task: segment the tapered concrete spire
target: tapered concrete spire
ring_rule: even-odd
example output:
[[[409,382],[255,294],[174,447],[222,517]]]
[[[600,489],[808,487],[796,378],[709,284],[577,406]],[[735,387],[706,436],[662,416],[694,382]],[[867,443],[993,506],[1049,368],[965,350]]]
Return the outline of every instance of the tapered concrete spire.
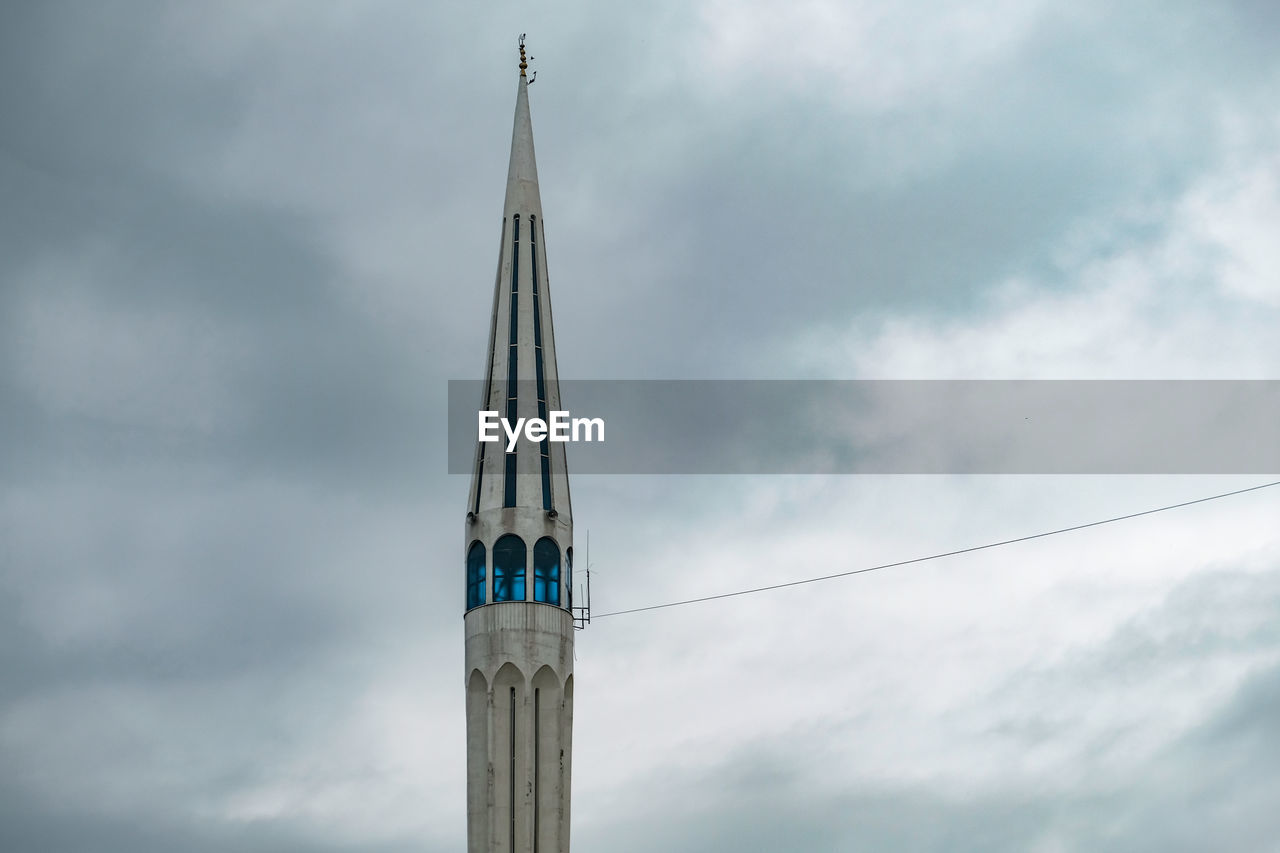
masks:
[[[517,418],[548,418],[549,413],[561,409],[542,212],[522,46],[513,131],[503,213],[503,224],[488,353],[484,410],[498,412],[514,424]],[[571,531],[571,512],[564,443],[542,441],[541,446],[522,444],[514,454],[507,454],[499,444],[478,444],[471,491],[471,512],[499,507],[529,507],[551,512]]]
[[[464,528],[465,584],[465,676],[467,696],[468,853],[569,853],[569,836],[574,624],[570,594],[573,534],[564,443],[522,440],[511,453],[503,443],[478,442]],[[514,424],[518,418],[548,418],[560,405],[543,224],[528,98],[528,82],[522,36],[521,61],[489,341],[483,410],[495,412]]]
[[[528,79],[522,69],[519,79],[508,176],[505,214],[509,216],[523,208],[532,214],[541,215],[538,181],[531,120],[528,99]]]

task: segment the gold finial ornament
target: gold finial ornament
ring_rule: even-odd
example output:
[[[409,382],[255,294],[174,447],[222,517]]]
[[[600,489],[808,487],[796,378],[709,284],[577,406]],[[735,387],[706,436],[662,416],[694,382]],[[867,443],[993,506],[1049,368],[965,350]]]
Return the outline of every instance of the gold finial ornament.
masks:
[[[526,76],[527,63],[524,44],[526,34],[522,33],[519,39],[520,62],[519,66],[521,76]]]

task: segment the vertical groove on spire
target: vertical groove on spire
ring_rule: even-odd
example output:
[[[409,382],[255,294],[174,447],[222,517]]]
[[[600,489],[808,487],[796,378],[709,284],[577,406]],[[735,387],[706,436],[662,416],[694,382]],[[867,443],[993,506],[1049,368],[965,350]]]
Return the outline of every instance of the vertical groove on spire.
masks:
[[[530,240],[532,260],[531,268],[532,278],[533,320],[538,417],[545,422],[548,418],[546,386],[544,371],[541,323],[541,311],[538,276],[536,225],[536,217],[530,216]],[[553,509],[552,493],[550,475],[550,440],[544,437],[540,443],[540,459],[543,509],[549,511]]]
[[[506,418],[511,423],[518,421],[518,300],[520,219],[518,214],[513,217],[513,236],[508,355],[507,404]],[[517,449],[513,448],[505,454],[504,507],[515,507],[517,499]]]

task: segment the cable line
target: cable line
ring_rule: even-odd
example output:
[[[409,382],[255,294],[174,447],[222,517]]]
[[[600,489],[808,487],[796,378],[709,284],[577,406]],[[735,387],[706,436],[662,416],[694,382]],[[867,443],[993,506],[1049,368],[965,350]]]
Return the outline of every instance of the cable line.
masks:
[[[1005,540],[904,560],[832,574],[736,591],[594,615],[592,620],[674,607],[740,596],[819,582],[950,557],[1104,525],[1204,503],[1273,487],[1280,486],[1280,480],[1242,489],[1142,511]]]

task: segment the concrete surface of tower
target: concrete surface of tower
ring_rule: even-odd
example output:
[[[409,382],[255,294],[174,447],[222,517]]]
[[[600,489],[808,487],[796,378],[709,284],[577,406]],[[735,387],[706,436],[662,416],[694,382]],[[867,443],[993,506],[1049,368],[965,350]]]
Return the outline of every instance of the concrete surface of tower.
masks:
[[[464,538],[466,573],[465,645],[468,853],[565,853],[569,850],[574,618],[571,597],[573,527],[564,443],[520,441],[510,454],[502,443],[477,443]],[[543,224],[528,101],[527,64],[522,36],[517,95],[482,407],[510,419],[546,417],[560,405]]]

